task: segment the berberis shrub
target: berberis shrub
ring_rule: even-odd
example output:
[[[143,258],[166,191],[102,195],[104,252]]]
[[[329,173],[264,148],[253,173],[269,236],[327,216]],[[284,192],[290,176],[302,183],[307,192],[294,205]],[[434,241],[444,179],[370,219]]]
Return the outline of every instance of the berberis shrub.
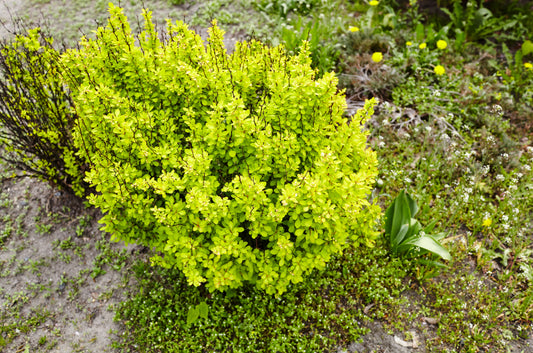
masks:
[[[237,43],[232,54],[226,52],[223,42],[223,31],[214,23],[206,43],[183,23],[167,23],[167,33],[161,37],[154,29],[150,12],[144,11],[145,31],[135,37],[121,9],[111,5],[109,24],[98,29],[95,40],[82,39],[80,49],[70,51],[63,57],[76,79],[75,103],[79,118],[74,137],[82,154],[92,165],[86,179],[96,187],[97,193],[90,196],[90,202],[104,211],[104,229],[121,240],[143,244],[157,250],[153,263],[182,269],[190,284],[197,286],[203,283],[212,291],[238,287],[248,281],[271,293],[283,293],[290,283],[299,282],[315,268],[322,269],[330,258],[348,246],[372,243],[377,235],[373,228],[381,210],[366,199],[377,174],[376,154],[366,147],[366,136],[360,125],[372,114],[373,102],[369,101],[349,122],[344,116],[345,98],[336,88],[337,80],[332,72],[316,80],[306,45],[295,57],[289,57],[282,47],[269,48],[256,41]]]
[[[70,92],[62,79],[65,69],[60,63],[60,52],[53,47],[53,40],[45,35],[40,28],[27,31],[21,30],[13,40],[0,42],[0,145],[0,158],[8,162],[14,167],[30,176],[46,181],[81,197],[89,191],[83,177],[86,165],[76,153],[71,133],[76,116],[72,109]]]

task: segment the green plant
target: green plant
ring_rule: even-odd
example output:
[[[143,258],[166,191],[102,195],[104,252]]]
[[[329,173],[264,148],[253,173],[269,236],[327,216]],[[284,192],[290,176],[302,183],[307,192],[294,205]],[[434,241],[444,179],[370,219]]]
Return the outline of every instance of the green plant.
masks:
[[[462,45],[467,41],[475,41],[486,38],[503,27],[504,23],[498,18],[494,17],[491,11],[483,6],[482,1],[472,0],[468,0],[465,7],[459,0],[453,0],[453,12],[444,7],[440,9],[450,17],[452,27],[455,31],[456,37],[456,49],[460,50]]]
[[[533,80],[533,70],[524,66],[524,57],[530,56],[533,51],[533,43],[527,40],[522,43],[521,48],[517,50],[513,55],[508,47],[505,43],[502,43],[502,51],[506,60],[506,67],[501,69],[501,64],[495,60],[490,60],[489,64],[497,71],[496,75],[501,78],[503,83],[508,87],[508,89],[513,96],[515,100],[524,102],[526,104],[531,105],[533,102],[533,93],[531,93],[531,89]],[[530,89],[526,89],[528,86]]]
[[[209,308],[205,301],[202,301],[201,303],[197,305],[192,307],[188,310],[187,317],[187,325],[191,325],[197,322],[198,319],[201,318],[205,320],[208,318],[208,312]]]
[[[64,70],[59,61],[59,52],[52,47],[53,40],[45,36],[40,29],[36,28],[23,35],[19,34],[12,42],[4,42],[0,47],[0,108],[0,141],[3,146],[0,152],[0,158],[8,162],[17,170],[29,175],[54,184],[79,196],[85,193],[87,185],[83,180],[85,164],[81,161],[73,144],[71,130],[76,117],[73,113],[70,92],[66,87],[62,78]]]
[[[430,234],[435,226],[437,221],[432,222],[423,228],[419,221],[414,218],[418,211],[418,206],[411,196],[402,190],[387,210],[385,216],[385,240],[393,255],[404,255],[417,256],[422,254],[419,250],[423,250],[437,255],[446,260],[451,260],[450,254],[439,242],[445,235],[444,233]]]
[[[352,118],[351,125],[344,116],[345,98],[337,92],[335,74],[327,73],[318,80],[310,64],[308,46],[304,44],[298,56],[288,57],[282,47],[269,48],[258,42],[237,43],[233,54],[227,55],[223,42],[223,33],[215,24],[209,31],[208,46],[182,23],[168,24],[169,41],[161,43],[147,12],[143,12],[147,23],[137,46],[121,9],[111,6],[108,26],[97,30],[97,40],[83,40],[81,51],[69,51],[64,60],[80,82],[74,96],[80,120],[74,135],[82,154],[92,165],[86,179],[100,192],[89,197],[90,202],[104,211],[104,228],[116,238],[156,248],[163,255],[152,258],[155,264],[182,269],[191,285],[206,284],[210,290],[226,290],[250,281],[270,293],[282,293],[290,283],[299,282],[315,268],[323,269],[333,254],[339,253],[349,244],[371,244],[377,234],[372,230],[380,208],[366,200],[377,172],[374,152],[366,148],[366,134],[360,126],[372,113],[373,99]]]
[[[335,37],[333,32],[334,28],[333,24],[324,22],[326,17],[317,17],[308,21],[299,15],[297,20],[287,25],[282,25],[280,35],[282,41],[290,55],[296,55],[304,40],[308,42],[310,53],[311,51],[312,67],[318,69],[320,75],[332,70],[339,55],[335,42],[330,38]]]
[[[278,15],[283,18],[287,18],[289,14],[293,12],[297,14],[304,15],[308,14],[312,9],[318,6],[325,1],[323,0],[260,0],[256,2],[256,4],[260,10],[269,13],[273,13]]]

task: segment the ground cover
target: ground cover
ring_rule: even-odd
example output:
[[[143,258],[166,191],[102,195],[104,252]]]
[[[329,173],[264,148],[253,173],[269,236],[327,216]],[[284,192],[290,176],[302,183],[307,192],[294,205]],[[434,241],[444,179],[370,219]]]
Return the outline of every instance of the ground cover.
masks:
[[[349,108],[354,109],[366,98],[377,97],[381,102],[368,125],[370,146],[378,152],[380,174],[372,197],[378,199],[384,210],[400,190],[406,189],[421,207],[417,217],[424,225],[436,219],[436,230],[447,234],[443,242],[454,258],[444,266],[436,265],[429,256],[398,258],[389,255],[385,241],[372,248],[350,250],[330,263],[325,273],[317,273],[278,299],[252,289],[212,295],[201,288],[188,287],[179,272],[149,266],[150,249],[110,243],[97,229],[98,212],[42,183],[27,179],[10,180],[7,171],[2,185],[0,251],[0,345],[6,352],[119,351],[142,352],[220,351],[265,352],[369,351],[531,352],[531,317],[533,312],[532,259],[533,107],[533,57],[527,41],[532,33],[532,9],[519,2],[505,8],[497,1],[484,4],[472,1],[462,8],[459,2],[441,2],[444,11],[423,2],[406,2],[280,1],[149,3],[159,20],[166,17],[185,19],[203,31],[214,16],[234,39],[255,36],[273,44],[284,43],[289,51],[297,52],[301,39],[310,39],[313,62],[319,72],[335,69],[348,98]],[[94,28],[94,20],[104,21],[106,6],[103,2],[29,1],[11,4],[14,14],[33,20],[44,14],[55,37],[71,41]],[[131,1],[124,3],[132,17],[140,13],[141,2]],[[207,303],[207,315],[189,315],[203,303]]]

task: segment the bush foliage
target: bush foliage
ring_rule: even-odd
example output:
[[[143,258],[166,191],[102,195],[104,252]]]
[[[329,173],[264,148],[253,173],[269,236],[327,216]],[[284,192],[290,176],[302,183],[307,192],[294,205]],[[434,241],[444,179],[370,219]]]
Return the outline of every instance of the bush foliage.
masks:
[[[256,41],[238,43],[230,56],[224,48],[222,30],[214,23],[205,46],[201,38],[182,23],[168,23],[165,39],[161,39],[154,29],[149,12],[144,12],[145,30],[137,37],[132,34],[128,23],[120,8],[111,5],[108,26],[97,29],[96,40],[82,39],[81,49],[69,51],[64,58],[76,81],[75,104],[80,119],[75,131],[76,145],[92,167],[86,178],[99,192],[90,196],[90,202],[104,211],[104,229],[119,239],[154,247],[160,253],[152,260],[157,264],[182,269],[190,284],[197,286],[205,282],[209,290],[235,288],[249,281],[271,293],[283,293],[291,282],[299,282],[315,268],[323,268],[332,256],[350,244],[371,243],[376,236],[373,228],[380,209],[366,199],[377,174],[375,153],[366,147],[366,136],[359,125],[372,114],[373,101],[357,114],[350,125],[343,115],[346,100],[336,89],[337,80],[332,72],[317,80],[310,64],[309,53],[305,45],[298,56],[288,57],[282,47],[269,48]]]
[[[54,48],[52,39],[45,36],[40,29],[37,28],[16,36],[15,40],[0,44],[0,141],[3,147],[0,151],[0,157],[18,169],[80,196],[84,195],[88,189],[83,177],[86,166],[76,153],[71,132],[77,116],[72,108],[72,102],[69,90],[65,87],[63,79],[64,68],[60,64],[60,53]]]

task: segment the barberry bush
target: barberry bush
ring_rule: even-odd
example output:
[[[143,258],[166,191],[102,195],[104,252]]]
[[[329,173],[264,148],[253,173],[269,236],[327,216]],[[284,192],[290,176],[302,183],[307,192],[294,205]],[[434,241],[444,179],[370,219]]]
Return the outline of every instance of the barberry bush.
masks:
[[[366,135],[361,126],[372,113],[374,101],[370,101],[350,120],[344,117],[345,98],[336,88],[337,80],[332,72],[317,80],[305,43],[297,56],[289,57],[282,46],[271,48],[256,41],[237,43],[232,54],[226,52],[223,42],[223,31],[214,23],[206,43],[183,23],[168,21],[165,35],[156,33],[149,12],[144,11],[145,30],[135,37],[120,8],[110,5],[110,17],[106,26],[98,28],[95,40],[82,38],[80,49],[68,51],[62,60],[72,72],[75,104],[79,119],[74,134],[80,153],[91,165],[86,179],[97,189],[88,199],[103,211],[104,229],[120,240],[142,244],[156,249],[153,263],[181,269],[191,285],[205,284],[209,290],[224,290],[252,283],[272,294],[282,294],[291,283],[299,282],[314,269],[323,269],[329,260],[348,246],[371,245],[377,236],[375,224],[380,208],[367,199],[377,173],[376,155],[366,145]]]
[[[89,189],[83,178],[86,165],[78,155],[71,134],[76,118],[69,90],[64,83],[65,68],[60,64],[60,52],[54,48],[52,38],[46,36],[39,27],[28,31],[21,30],[13,40],[3,41],[0,46],[0,158],[8,162],[10,166],[15,168],[14,173],[22,172],[26,175],[41,179],[81,197],[87,193]]]

